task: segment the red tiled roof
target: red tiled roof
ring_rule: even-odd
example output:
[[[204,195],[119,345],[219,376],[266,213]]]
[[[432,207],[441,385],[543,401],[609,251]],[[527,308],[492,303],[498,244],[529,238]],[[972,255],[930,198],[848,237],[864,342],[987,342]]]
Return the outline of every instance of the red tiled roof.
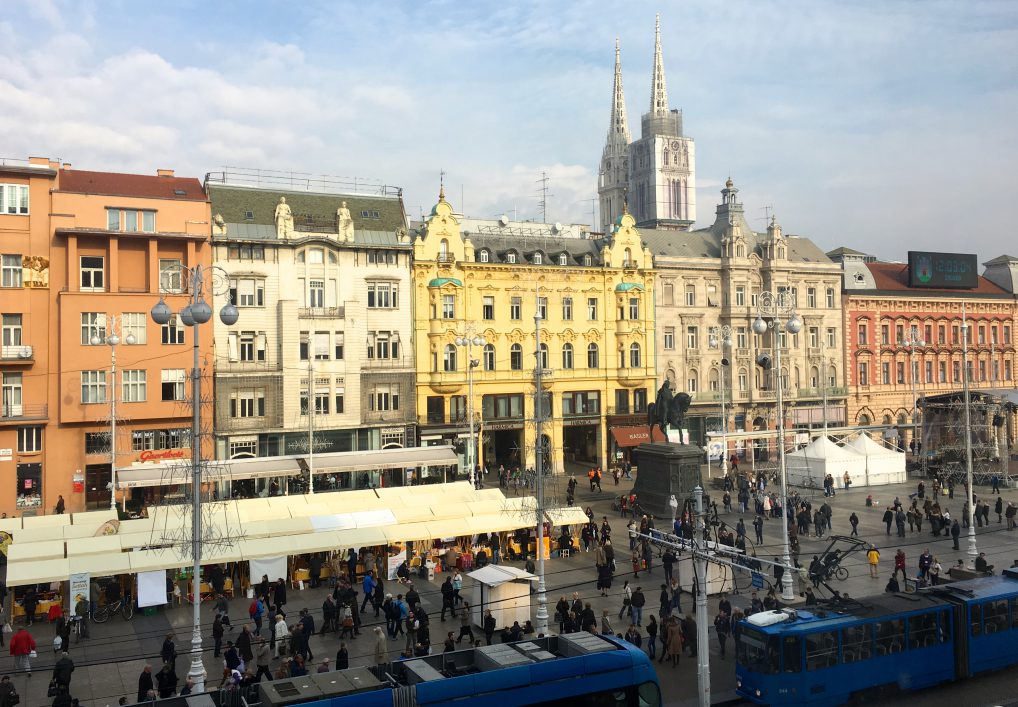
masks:
[[[206,201],[207,197],[199,180],[195,178],[156,176],[107,172],[86,171],[76,170],[60,170],[58,181],[58,190],[67,192],[124,196],[130,197],[171,199],[193,201]]]
[[[928,288],[913,288],[908,286],[908,264],[899,263],[870,262],[866,264],[874,279],[877,291],[909,291],[917,293],[983,294],[998,295],[1010,295],[1007,291],[981,276],[978,277],[978,284],[976,288],[970,289]]]

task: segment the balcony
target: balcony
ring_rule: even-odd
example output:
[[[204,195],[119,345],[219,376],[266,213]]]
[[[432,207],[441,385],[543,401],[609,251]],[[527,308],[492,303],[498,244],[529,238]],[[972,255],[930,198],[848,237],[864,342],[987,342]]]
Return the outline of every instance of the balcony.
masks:
[[[345,318],[345,307],[339,306],[337,307],[304,307],[298,309],[298,316],[302,318],[320,318],[341,319]]]
[[[17,363],[30,364],[34,362],[34,348],[30,345],[12,345],[0,347],[0,362],[7,363]]]
[[[401,356],[393,358],[366,358],[361,360],[361,370],[382,370],[408,368],[413,368],[413,362],[410,356]]]
[[[646,369],[641,368],[622,368],[617,370],[617,379],[620,384],[627,387],[636,387],[644,385],[654,386],[653,375],[648,373]]]
[[[798,388],[797,394],[798,398],[803,399],[815,398],[822,399],[825,394],[824,388],[820,387],[808,387],[804,388]],[[838,397],[846,397],[848,392],[847,387],[829,386],[826,390],[826,395],[828,399]]]
[[[439,265],[443,265],[447,266],[455,264],[455,255],[447,253],[445,254],[440,254],[436,256],[436,261]]]
[[[14,421],[43,420],[47,419],[48,415],[48,407],[46,404],[16,405],[3,404],[0,408],[0,422]]]

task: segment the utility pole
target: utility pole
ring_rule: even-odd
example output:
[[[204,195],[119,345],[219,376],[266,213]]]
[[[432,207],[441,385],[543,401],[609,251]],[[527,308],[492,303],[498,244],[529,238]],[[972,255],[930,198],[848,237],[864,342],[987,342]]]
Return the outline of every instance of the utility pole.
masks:
[[[975,530],[973,475],[973,459],[971,431],[970,393],[968,351],[968,328],[965,303],[962,303],[963,380],[965,444],[966,456],[967,500],[970,517],[967,552],[973,562],[978,555]]]
[[[314,494],[314,442],[313,438],[314,434],[315,399],[314,392],[314,376],[313,361],[314,353],[311,345],[309,346],[308,367],[308,447],[309,473],[309,493]]]
[[[707,602],[707,550],[705,540],[706,531],[704,518],[703,497],[703,488],[698,484],[693,490],[696,509],[696,525],[694,533],[694,546],[696,550],[694,556],[694,576],[697,592],[695,601],[697,634],[697,666],[699,703],[700,707],[711,707],[711,693],[709,663],[709,640]]]
[[[548,189],[549,178],[546,172],[542,170],[540,179],[536,180],[539,185],[538,189],[539,199],[538,206],[542,214],[542,223],[547,223]]]
[[[541,320],[539,289],[535,316],[536,363],[535,370],[535,417],[536,439],[535,451],[536,463],[536,514],[538,589],[537,593],[538,605],[536,615],[536,630],[538,634],[548,635],[548,614],[545,576],[543,498],[543,480],[546,451],[543,443],[544,401],[543,382],[544,364],[541,345]]]

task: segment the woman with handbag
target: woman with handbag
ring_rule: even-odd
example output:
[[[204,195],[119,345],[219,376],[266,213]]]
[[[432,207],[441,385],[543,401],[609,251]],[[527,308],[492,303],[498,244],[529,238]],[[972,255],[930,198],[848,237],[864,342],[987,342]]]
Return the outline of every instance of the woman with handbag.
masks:
[[[12,637],[10,643],[10,655],[15,657],[15,669],[26,672],[30,677],[31,671],[30,659],[36,656],[36,644],[35,640],[29,632],[24,628],[20,628]]]

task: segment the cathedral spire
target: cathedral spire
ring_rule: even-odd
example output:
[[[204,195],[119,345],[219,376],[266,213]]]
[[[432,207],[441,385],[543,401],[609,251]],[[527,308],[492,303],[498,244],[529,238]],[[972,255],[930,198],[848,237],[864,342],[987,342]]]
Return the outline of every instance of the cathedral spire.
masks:
[[[613,137],[620,137],[626,147],[632,141],[627,120],[627,114],[624,95],[620,47],[618,38],[616,38],[615,55],[615,67],[610,127],[607,141],[611,142]]]
[[[660,17],[659,13],[656,17],[655,44],[654,65],[652,81],[651,102],[650,114],[664,113],[668,112],[668,101],[660,34]]]

